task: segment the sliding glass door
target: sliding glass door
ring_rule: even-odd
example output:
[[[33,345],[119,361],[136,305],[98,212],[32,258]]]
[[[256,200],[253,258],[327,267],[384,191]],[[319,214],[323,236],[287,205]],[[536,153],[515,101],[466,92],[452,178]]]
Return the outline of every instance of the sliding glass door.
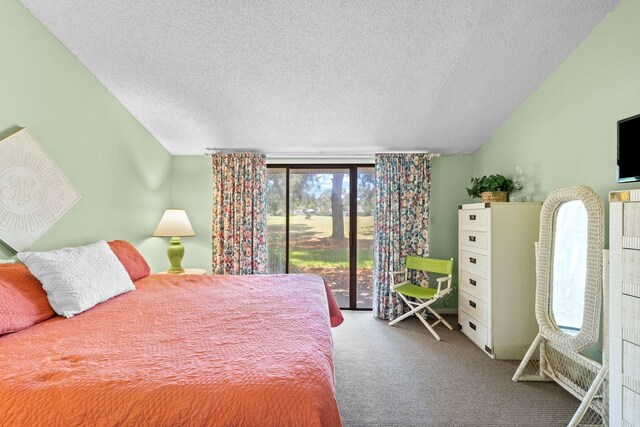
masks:
[[[355,293],[356,291],[357,308],[366,308],[371,309],[373,305],[373,262],[375,191],[375,169],[372,167],[361,167],[357,168],[357,196],[356,201],[357,221],[356,228],[357,232],[356,237],[357,260],[356,281]]]
[[[375,195],[375,172],[371,165],[285,165],[287,166],[269,166],[267,184],[267,240],[269,251],[269,273],[302,273],[317,274],[325,278],[341,308],[368,309],[372,307],[373,214]]]

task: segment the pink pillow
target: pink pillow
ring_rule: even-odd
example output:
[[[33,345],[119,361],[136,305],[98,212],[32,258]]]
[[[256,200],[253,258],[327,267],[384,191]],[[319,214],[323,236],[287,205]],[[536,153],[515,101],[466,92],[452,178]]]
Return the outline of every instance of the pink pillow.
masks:
[[[46,293],[41,284],[23,264],[0,264],[0,335],[25,329],[37,323],[41,322],[54,316],[55,314],[48,301]]]
[[[120,240],[108,242],[111,249],[124,267],[132,281],[135,281],[150,275],[150,267],[144,258],[133,245],[126,241]]]

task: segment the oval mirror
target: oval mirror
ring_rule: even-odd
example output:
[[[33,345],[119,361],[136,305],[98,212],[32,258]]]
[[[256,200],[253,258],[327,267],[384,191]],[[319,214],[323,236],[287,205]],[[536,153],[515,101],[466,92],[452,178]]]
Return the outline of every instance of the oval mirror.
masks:
[[[513,377],[514,381],[542,381],[552,379],[569,391],[582,402],[568,425],[606,425],[608,406],[602,402],[606,391],[607,359],[597,360],[599,352],[606,354],[604,350],[605,339],[598,341],[601,323],[602,304],[604,296],[603,279],[607,274],[604,253],[604,215],[602,199],[588,186],[576,186],[555,190],[547,197],[541,209],[539,241],[536,246],[536,298],[535,313],[539,328],[539,332]]]
[[[557,209],[554,227],[553,250],[553,266],[552,273],[550,315],[558,329],[573,336],[582,330],[584,310],[587,265],[588,223],[587,212],[583,202],[578,200],[561,203]]]
[[[599,334],[602,293],[602,250],[604,246],[604,225],[602,200],[593,190],[585,186],[578,186],[554,190],[545,201],[542,207],[540,219],[540,236],[537,249],[536,278],[536,316],[542,336],[549,341],[576,352],[581,352],[597,341]]]

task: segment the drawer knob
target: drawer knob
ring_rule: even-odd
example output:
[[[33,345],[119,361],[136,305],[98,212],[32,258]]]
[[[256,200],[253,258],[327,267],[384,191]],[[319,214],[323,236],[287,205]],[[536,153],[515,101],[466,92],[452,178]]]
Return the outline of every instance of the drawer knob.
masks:
[[[469,215],[469,220],[474,221],[476,220],[476,215]]]
[[[473,301],[469,300],[469,304],[472,308],[476,308],[476,303]]]
[[[470,242],[476,242],[476,236],[469,236],[468,238]]]
[[[470,257],[469,258],[470,263],[475,264],[476,264],[476,258]]]
[[[477,284],[476,280],[472,279],[469,279],[469,283],[473,286],[476,286]]]
[[[474,323],[470,322],[468,322],[470,327],[472,328],[470,329],[476,330],[476,325]]]

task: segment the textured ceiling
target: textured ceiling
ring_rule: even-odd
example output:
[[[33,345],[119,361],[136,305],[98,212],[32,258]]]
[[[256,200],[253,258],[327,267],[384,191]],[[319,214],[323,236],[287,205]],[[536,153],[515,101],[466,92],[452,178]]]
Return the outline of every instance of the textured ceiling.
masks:
[[[426,150],[446,154],[475,152],[614,7],[618,0],[528,0],[440,1],[254,0],[144,0],[21,0],[172,154],[203,154],[207,147],[237,150],[255,150],[277,155],[343,155],[391,151]]]

